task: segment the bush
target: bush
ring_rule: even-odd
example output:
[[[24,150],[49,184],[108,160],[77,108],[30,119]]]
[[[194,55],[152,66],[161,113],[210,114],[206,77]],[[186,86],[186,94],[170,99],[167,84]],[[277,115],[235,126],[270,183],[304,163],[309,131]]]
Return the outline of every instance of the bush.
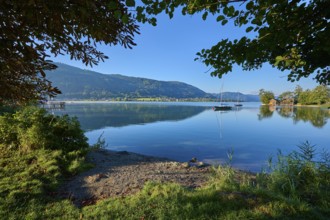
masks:
[[[36,215],[41,219],[45,219],[42,216],[45,211],[45,206],[48,202],[53,201],[52,194],[62,180],[64,176],[73,175],[92,166],[84,161],[89,146],[77,119],[66,116],[56,116],[49,114],[43,109],[35,107],[27,107],[14,113],[6,113],[0,117],[0,219],[32,219],[38,217],[30,217]]]
[[[0,117],[0,145],[2,145],[13,148],[19,148],[28,151],[38,149],[44,149],[63,150],[64,152],[68,152],[76,150],[86,149],[88,148],[87,139],[84,135],[83,131],[80,128],[80,124],[76,118],[71,118],[67,115],[63,116],[55,116],[47,113],[46,110],[35,107],[26,107],[13,114],[7,113]]]

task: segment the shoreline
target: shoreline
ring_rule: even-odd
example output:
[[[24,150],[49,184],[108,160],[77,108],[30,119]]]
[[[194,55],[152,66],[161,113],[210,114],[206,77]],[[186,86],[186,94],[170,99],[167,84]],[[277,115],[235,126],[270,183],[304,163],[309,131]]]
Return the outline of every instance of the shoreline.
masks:
[[[159,101],[150,101],[152,100],[144,101],[139,100],[123,101],[103,100],[57,100],[53,102],[63,102],[66,104],[73,104],[102,103],[209,103],[217,103],[217,101],[190,101],[186,101],[182,100],[176,101],[163,101],[165,100]],[[330,108],[330,104],[314,105],[306,105],[296,104],[294,105],[276,105],[276,107],[304,107],[323,108]],[[264,104],[260,102],[251,101],[245,101],[247,102],[242,101],[241,103],[260,103],[260,106],[272,106],[268,104]],[[234,101],[224,101],[222,102],[229,103],[234,103]]]
[[[208,181],[211,174],[211,166],[207,164],[198,164],[198,162],[179,162],[165,158],[150,156],[124,151],[114,151],[106,149],[98,149],[89,151],[86,157],[86,161],[93,164],[94,168],[83,172],[65,181],[59,189],[58,194],[62,198],[68,198],[77,206],[83,206],[93,204],[100,200],[112,197],[121,197],[131,195],[139,192],[148,181],[163,182],[173,182],[192,189],[203,186]]]
[[[316,105],[303,105],[299,104],[291,105],[273,105],[265,104],[261,103],[261,106],[279,107],[303,107],[318,108],[330,108],[330,104]]]

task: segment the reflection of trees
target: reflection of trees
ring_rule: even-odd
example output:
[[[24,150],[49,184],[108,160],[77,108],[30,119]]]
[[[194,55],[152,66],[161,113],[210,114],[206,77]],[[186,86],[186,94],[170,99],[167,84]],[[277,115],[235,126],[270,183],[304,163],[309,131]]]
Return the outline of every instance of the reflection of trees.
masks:
[[[320,128],[324,126],[327,122],[328,118],[330,118],[330,112],[326,110],[320,108],[300,107],[280,107],[276,109],[276,111],[279,115],[285,118],[292,118],[295,124],[296,123],[300,121],[309,122],[314,126]],[[258,118],[261,120],[265,118],[269,118],[273,116],[273,113],[275,109],[272,109],[268,106],[261,106],[259,112]]]
[[[297,122],[301,120],[305,122],[309,121],[314,126],[320,128],[324,126],[327,122],[327,119],[330,118],[330,114],[329,111],[318,108],[308,108],[300,107],[295,109],[293,118],[294,122]]]
[[[294,107],[292,106],[283,106],[279,108],[278,107],[277,111],[279,115],[286,118],[290,118],[294,116]]]
[[[106,104],[74,104],[66,105],[65,113],[72,115],[77,116],[84,130],[91,130],[98,129],[109,126],[110,127],[119,127],[136,124],[150,123],[160,121],[176,121],[185,119],[196,115],[209,108],[210,107],[175,105],[168,105],[128,103],[108,103]]]
[[[269,118],[273,116],[273,113],[275,109],[273,106],[263,105],[261,106],[260,106],[259,110],[258,119],[261,120],[267,118]]]

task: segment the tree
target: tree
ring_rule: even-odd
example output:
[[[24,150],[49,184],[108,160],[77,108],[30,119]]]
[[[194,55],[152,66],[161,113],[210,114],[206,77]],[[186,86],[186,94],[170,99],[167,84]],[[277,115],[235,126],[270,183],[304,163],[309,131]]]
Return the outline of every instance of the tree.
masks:
[[[320,83],[325,84],[330,84],[330,43],[329,39],[330,33],[329,23],[330,15],[330,0],[313,0],[309,1],[299,0],[279,0],[275,1],[269,0],[211,0],[203,1],[195,0],[193,1],[187,0],[155,1],[143,0],[144,5],[137,7],[138,14],[137,17],[140,21],[147,21],[146,13],[152,15],[156,15],[164,11],[172,18],[176,8],[182,9],[182,14],[194,14],[201,13],[204,20],[212,14],[221,25],[225,25],[231,20],[237,27],[246,27],[246,36],[232,41],[228,39],[223,39],[209,49],[204,49],[197,53],[197,58],[209,66],[213,68],[211,75],[221,77],[225,74],[232,71],[234,63],[240,66],[245,70],[259,69],[263,64],[268,63],[282,71],[289,70],[288,81],[294,81],[298,80],[302,77],[307,77],[316,72],[315,80]]]
[[[329,101],[330,95],[329,90],[330,89],[325,86],[320,85],[313,89],[312,94],[312,98],[313,102],[319,105],[323,104]]]
[[[52,87],[51,82],[46,79],[45,70],[55,69],[57,67],[47,58],[51,55],[56,56],[65,54],[70,55],[71,59],[80,60],[85,64],[92,66],[108,57],[96,49],[97,44],[102,43],[109,45],[115,45],[119,44],[125,47],[132,48],[135,44],[133,40],[134,35],[139,33],[134,16],[128,11],[128,6],[133,7],[135,3],[131,0],[100,0],[96,1],[90,0],[81,1],[69,0],[46,1],[40,0],[20,1],[16,0],[0,0],[0,76],[0,104],[16,104],[28,102],[31,100],[40,99],[60,93],[59,89]]]
[[[302,91],[299,93],[298,100],[298,102],[303,105],[309,105],[316,104],[320,105],[329,102],[330,98],[330,91],[328,87],[321,85],[316,87],[312,90],[308,90]]]
[[[282,93],[281,93],[278,98],[280,99],[278,100],[282,100],[280,101],[287,99],[293,99],[294,97],[294,93],[290,91],[286,91]]]
[[[281,105],[285,104],[283,105],[293,105],[295,101],[294,102],[295,98],[294,92],[288,91],[286,91],[282,93],[278,96],[279,101],[280,99]]]
[[[269,104],[269,103],[271,99],[275,99],[274,93],[270,91],[265,91],[264,89],[260,89],[259,93],[260,101],[264,104]]]
[[[295,103],[299,102],[298,101],[298,99],[301,93],[302,91],[303,93],[303,90],[301,86],[297,85],[295,88],[294,93],[294,95]]]

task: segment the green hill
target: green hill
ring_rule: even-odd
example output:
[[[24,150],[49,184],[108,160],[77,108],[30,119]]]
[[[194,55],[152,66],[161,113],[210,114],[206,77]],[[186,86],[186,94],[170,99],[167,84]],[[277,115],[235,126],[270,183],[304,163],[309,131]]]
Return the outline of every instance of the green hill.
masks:
[[[57,97],[58,99],[75,100],[92,99],[100,100],[118,98],[141,98],[145,97],[154,98],[158,97],[167,98],[187,99],[192,98],[209,98],[213,96],[191,85],[185,83],[172,81],[159,81],[150,79],[134,77],[130,77],[117,74],[103,74],[96,72],[82,69],[60,63],[55,63],[58,67],[56,70],[47,72],[47,78],[52,81],[54,86],[58,87],[63,93]]]

